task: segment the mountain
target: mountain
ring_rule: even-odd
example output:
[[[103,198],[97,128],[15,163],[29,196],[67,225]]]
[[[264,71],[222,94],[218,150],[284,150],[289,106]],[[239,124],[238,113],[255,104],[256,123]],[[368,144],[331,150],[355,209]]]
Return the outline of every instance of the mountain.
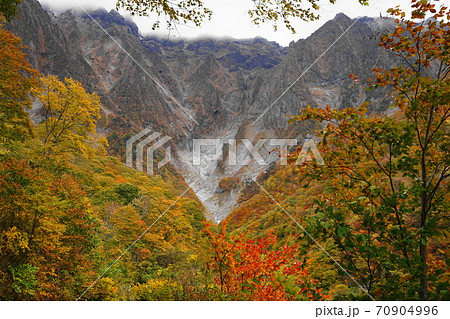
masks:
[[[278,160],[278,152],[271,152],[275,147],[268,144],[270,139],[295,138],[301,144],[305,135],[312,132],[313,127],[298,124],[289,126],[286,115],[297,115],[304,106],[323,106],[327,104],[339,108],[357,105],[370,100],[370,111],[384,112],[390,103],[390,97],[384,90],[366,91],[362,85],[356,85],[348,76],[352,73],[359,75],[361,84],[368,79],[374,66],[389,67],[397,62],[395,57],[377,46],[377,34],[392,27],[392,21],[376,18],[364,18],[353,20],[343,14],[339,14],[309,37],[284,47],[261,38],[245,40],[230,40],[204,39],[196,41],[170,41],[156,37],[142,37],[134,23],[123,18],[115,11],[98,10],[88,13],[72,10],[56,15],[43,9],[37,0],[24,0],[20,8],[20,16],[8,26],[27,46],[28,59],[41,73],[74,78],[82,83],[88,91],[101,95],[104,119],[99,130],[107,135],[114,154],[124,159],[125,140],[145,128],[169,136],[171,140],[173,171],[178,172],[191,187],[217,222],[222,221],[236,204],[246,182],[270,168],[270,164]],[[194,165],[192,156],[194,139],[220,139],[219,155],[210,146],[202,150],[201,165]],[[248,154],[247,147],[241,139],[248,139],[253,146],[266,139],[259,152],[265,161],[265,166],[252,161],[247,165],[243,163]],[[237,139],[236,151],[237,159],[236,165],[229,165],[230,153],[229,139]],[[224,187],[230,180],[235,182],[234,187]]]

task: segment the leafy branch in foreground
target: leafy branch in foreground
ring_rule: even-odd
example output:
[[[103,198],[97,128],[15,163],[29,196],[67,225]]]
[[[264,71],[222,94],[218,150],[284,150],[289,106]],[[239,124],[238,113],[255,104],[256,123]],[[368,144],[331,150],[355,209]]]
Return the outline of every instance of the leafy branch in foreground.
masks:
[[[133,15],[143,16],[147,16],[152,13],[157,15],[157,20],[153,25],[153,29],[158,28],[160,23],[160,17],[165,16],[168,27],[172,27],[175,24],[193,22],[196,26],[200,26],[205,19],[211,19],[212,15],[212,11],[205,7],[203,1],[199,0],[184,0],[178,1],[156,0],[141,0],[137,1],[131,0],[117,0],[116,9],[123,8]]]
[[[157,20],[153,25],[153,29],[159,28],[160,22],[160,16],[165,17],[168,26],[172,28],[174,24],[193,22],[196,26],[200,26],[204,21],[212,18],[213,12],[205,6],[205,0],[176,0],[172,1],[164,0],[117,0],[116,9],[122,8],[134,15],[143,16],[148,16],[152,13],[157,14]],[[306,4],[300,0],[252,0],[254,7],[247,11],[253,24],[257,25],[263,23],[272,22],[274,30],[278,28],[277,24],[280,20],[291,32],[296,33],[292,23],[292,19],[299,19],[305,21],[313,21],[319,19],[318,9],[320,9],[319,0],[308,0]],[[368,5],[369,0],[356,0],[363,5]],[[329,0],[330,4],[334,4],[337,0]]]
[[[299,19],[305,21],[311,21],[318,20],[321,16],[317,13],[320,8],[318,0],[308,0],[309,6],[300,0],[252,0],[254,3],[254,8],[248,11],[252,22],[258,25],[262,23],[272,22],[274,30],[278,28],[277,24],[280,20],[292,33],[296,33],[295,29],[292,25],[291,19]],[[363,5],[368,5],[368,0],[358,0],[359,3]],[[330,4],[334,4],[337,0],[330,0]]]

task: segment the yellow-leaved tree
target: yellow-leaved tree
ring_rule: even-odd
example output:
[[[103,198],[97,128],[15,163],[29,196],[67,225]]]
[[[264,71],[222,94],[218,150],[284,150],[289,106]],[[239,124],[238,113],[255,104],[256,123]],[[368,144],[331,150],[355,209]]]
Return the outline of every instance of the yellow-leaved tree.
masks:
[[[100,117],[100,99],[95,93],[91,94],[87,93],[80,83],[72,79],[66,78],[63,83],[53,76],[48,76],[40,78],[43,87],[39,88],[38,96],[39,100],[42,104],[39,114],[42,118],[42,122],[38,125],[36,129],[38,137],[42,140],[43,146],[43,154],[46,155],[51,153],[68,151],[75,152],[85,156],[90,156],[97,152],[104,152],[107,144],[106,138],[100,137],[96,130],[96,124]]]

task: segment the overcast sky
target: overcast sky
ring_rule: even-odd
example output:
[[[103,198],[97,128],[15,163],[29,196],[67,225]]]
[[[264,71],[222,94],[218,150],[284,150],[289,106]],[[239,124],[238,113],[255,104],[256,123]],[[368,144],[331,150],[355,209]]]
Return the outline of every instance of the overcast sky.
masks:
[[[169,31],[163,27],[156,31],[150,30],[155,18],[133,17],[142,35],[155,34],[175,39],[179,38],[188,39],[205,36],[244,38],[252,38],[256,36],[260,36],[286,46],[291,42],[308,36],[327,21],[333,18],[337,13],[342,12],[352,18],[363,16],[379,17],[381,13],[384,17],[388,8],[398,5],[407,10],[410,0],[371,0],[369,6],[361,6],[357,0],[337,0],[335,5],[330,4],[329,0],[320,0],[321,8],[319,12],[321,16],[320,21],[310,22],[297,21],[293,24],[297,32],[293,34],[283,26],[279,24],[279,29],[275,32],[270,24],[256,26],[251,23],[247,12],[252,6],[252,0],[204,0],[205,5],[214,12],[212,20],[204,23],[201,27],[185,26],[178,26],[177,32]],[[72,8],[78,8],[78,4],[87,9],[94,9],[102,7],[108,10],[115,8],[116,0],[38,0],[55,11],[61,11]],[[126,12],[118,11],[125,16]]]

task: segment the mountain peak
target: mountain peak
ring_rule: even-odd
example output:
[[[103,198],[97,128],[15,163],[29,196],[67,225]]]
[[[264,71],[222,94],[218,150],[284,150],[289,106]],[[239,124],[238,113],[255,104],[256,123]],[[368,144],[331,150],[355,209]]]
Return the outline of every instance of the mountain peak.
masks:
[[[338,13],[334,18],[333,20],[336,21],[343,21],[350,20],[352,19],[345,14],[343,13]]]
[[[105,8],[99,8],[81,16],[85,18],[100,19],[101,22],[106,26],[113,24],[124,26],[128,27],[131,33],[137,37],[139,37],[139,31],[137,25],[131,20],[127,19],[121,15],[117,11],[113,9],[108,12]]]

